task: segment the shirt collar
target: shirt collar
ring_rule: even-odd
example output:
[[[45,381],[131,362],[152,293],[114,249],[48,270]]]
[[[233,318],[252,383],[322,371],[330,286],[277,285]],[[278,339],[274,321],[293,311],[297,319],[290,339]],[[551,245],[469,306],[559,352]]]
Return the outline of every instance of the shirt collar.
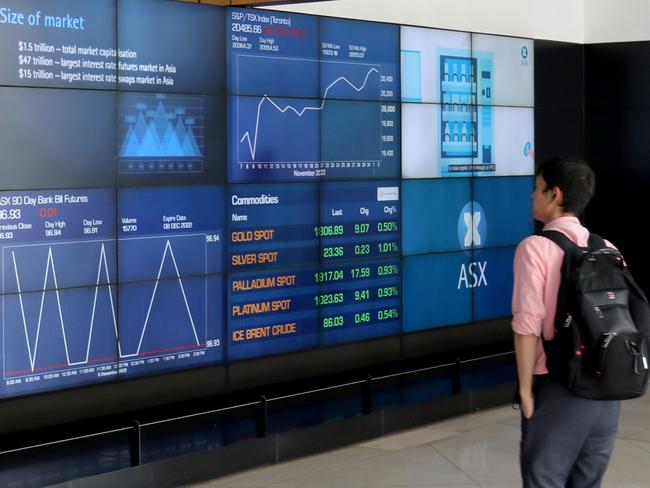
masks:
[[[551,230],[559,227],[563,227],[567,225],[574,224],[581,225],[579,219],[574,216],[561,216],[549,222],[544,226],[543,230]]]

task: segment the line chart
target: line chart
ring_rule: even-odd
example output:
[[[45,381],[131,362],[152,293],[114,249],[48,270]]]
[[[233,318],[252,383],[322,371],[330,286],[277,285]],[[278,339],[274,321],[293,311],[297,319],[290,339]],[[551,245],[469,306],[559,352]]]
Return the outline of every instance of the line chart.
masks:
[[[47,244],[36,244],[3,248],[6,258],[2,282],[15,281],[10,287],[16,292],[3,295],[4,379],[45,372],[62,371],[100,364],[115,364],[120,361],[204,349],[208,340],[208,276],[190,278],[183,275],[174,246],[183,235],[167,235],[165,239],[164,249],[152,280],[130,285],[118,284],[107,247],[115,241],[108,240],[100,242],[94,268],[94,283],[78,288],[67,289],[60,286],[57,259],[52,247],[82,244],[78,242]],[[47,248],[40,290],[25,291],[23,285],[25,271],[23,264],[29,260],[31,248]],[[144,317],[138,323],[124,319],[124,308],[133,316]],[[170,321],[163,323],[159,318],[170,316]],[[173,273],[163,274],[164,267],[170,268]],[[133,303],[139,304],[140,309],[134,309]],[[136,340],[128,341],[129,334]]]
[[[48,248],[47,262],[41,295],[37,327],[33,353],[30,343],[22,291],[20,283],[20,279],[14,250],[11,253],[18,290],[18,296],[23,327],[30,363],[31,371],[34,372],[42,323],[44,302],[47,291],[47,286],[49,274],[51,268],[54,287],[53,293],[55,293],[58,310],[58,315],[62,332],[65,350],[66,360],[68,366],[75,366],[88,363],[88,359],[95,317],[97,297],[100,286],[101,271],[104,269],[107,282],[104,286],[107,287],[111,303],[111,309],[114,320],[116,338],[118,334],[117,327],[117,323],[115,319],[115,310],[104,244],[102,244],[97,273],[97,279],[95,285],[95,290],[92,313],[90,321],[90,331],[87,343],[86,354],[85,360],[74,362],[70,360],[67,336],[65,329],[55,265],[52,255],[52,247]]]
[[[239,142],[242,143],[247,139],[251,157],[254,161],[256,157],[257,141],[259,133],[260,113],[264,102],[267,101],[281,113],[285,113],[288,109],[295,113],[298,117],[302,117],[306,111],[321,111],[325,105],[329,91],[339,83],[344,82],[357,92],[360,92],[365,89],[371,74],[375,73],[380,74],[379,69],[372,67],[366,74],[362,85],[358,87],[345,77],[341,76],[331,83],[325,90],[320,106],[316,107],[305,107],[301,110],[298,110],[292,106],[288,105],[282,108],[271,99],[268,95],[264,95],[258,104],[253,141],[251,142],[250,132],[246,131]]]
[[[190,322],[197,346],[201,345],[198,337],[196,328],[187,298],[179,270],[177,265],[175,256],[169,240],[166,240],[165,249],[160,264],[158,272],[147,310],[146,316],[136,352],[131,354],[122,354],[120,342],[118,339],[119,354],[121,358],[126,358],[139,356],[142,347],[142,343],[148,326],[152,308],[158,287],[164,263],[168,252],[171,257],[180,289]]]
[[[239,54],[235,58],[235,85],[230,99],[228,120],[230,144],[228,150],[230,182],[312,180],[320,178],[364,178],[395,177],[399,172],[399,152],[400,114],[393,99],[395,76],[384,74],[385,65],[374,61],[310,59],[279,56],[268,57],[255,55]],[[309,90],[296,87],[294,81],[305,77],[309,73]],[[288,80],[286,85],[279,82],[280,73]],[[255,73],[255,82],[242,81],[249,80],[251,73]],[[295,77],[287,76],[287,72],[296,73]]]

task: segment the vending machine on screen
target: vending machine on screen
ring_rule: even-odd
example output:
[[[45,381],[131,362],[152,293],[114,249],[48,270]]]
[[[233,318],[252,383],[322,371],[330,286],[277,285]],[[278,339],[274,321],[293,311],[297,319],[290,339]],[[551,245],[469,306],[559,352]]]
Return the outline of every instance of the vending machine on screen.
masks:
[[[441,150],[440,157],[442,175],[467,176],[477,172],[483,173],[496,171],[493,161],[493,137],[491,100],[493,92],[492,82],[493,58],[492,53],[477,53],[476,57],[467,56],[465,52],[456,50],[438,49],[440,64],[440,83],[441,117],[440,130]]]

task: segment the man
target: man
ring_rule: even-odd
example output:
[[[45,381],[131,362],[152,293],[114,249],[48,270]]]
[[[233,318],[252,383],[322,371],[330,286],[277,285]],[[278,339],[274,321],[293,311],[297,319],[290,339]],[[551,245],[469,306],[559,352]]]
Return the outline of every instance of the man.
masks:
[[[563,386],[549,380],[542,339],[551,340],[555,333],[555,316],[564,253],[553,241],[541,236],[529,236],[518,245],[514,261],[513,319],[522,421],[522,433],[520,451],[521,472],[525,488],[599,487],[613,449],[618,423],[620,402],[591,400],[576,396]],[[533,217],[544,224],[544,230],[555,230],[563,233],[579,246],[587,246],[589,231],[577,220],[589,202],[595,189],[595,176],[586,163],[574,158],[556,158],[542,163],[536,171],[535,188],[532,198]]]

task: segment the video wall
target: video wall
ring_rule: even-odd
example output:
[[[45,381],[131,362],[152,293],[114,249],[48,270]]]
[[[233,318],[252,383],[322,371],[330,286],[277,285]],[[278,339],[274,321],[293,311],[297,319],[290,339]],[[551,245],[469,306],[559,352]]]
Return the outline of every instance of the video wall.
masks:
[[[0,251],[2,262],[2,398],[336,345],[509,316],[514,246],[533,230],[530,202],[534,171],[533,44],[531,40],[258,10],[213,7],[165,0],[0,0]]]

